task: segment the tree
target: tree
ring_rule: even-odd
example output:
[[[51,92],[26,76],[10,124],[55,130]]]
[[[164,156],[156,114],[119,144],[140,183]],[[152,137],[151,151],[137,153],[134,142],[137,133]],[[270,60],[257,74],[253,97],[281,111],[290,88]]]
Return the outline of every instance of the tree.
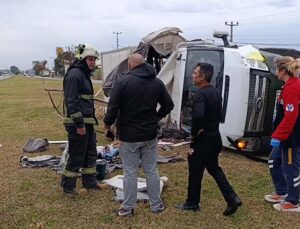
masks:
[[[42,75],[43,72],[46,68],[47,61],[45,60],[41,61],[33,61],[32,63],[35,76],[36,75]]]
[[[54,60],[54,67],[55,75],[58,75],[63,76],[65,73],[65,69],[63,60],[62,55],[58,55]]]
[[[92,74],[94,78],[94,79],[99,80],[103,79],[102,78],[102,69],[100,68],[96,68],[93,72]]]
[[[78,49],[78,46],[70,45],[72,46],[69,46],[65,47],[66,52],[65,50],[62,54],[63,59],[68,60],[70,62],[71,62],[75,59],[76,53]]]
[[[20,72],[21,71],[17,68],[19,67],[13,66],[11,66],[10,69],[11,73],[15,75],[19,74]]]
[[[68,65],[69,65],[74,61],[78,47],[79,46],[70,45],[72,46],[67,46],[62,53],[58,54],[56,58],[54,60],[54,69],[56,73],[56,75],[61,75],[62,77],[65,73],[65,66]]]

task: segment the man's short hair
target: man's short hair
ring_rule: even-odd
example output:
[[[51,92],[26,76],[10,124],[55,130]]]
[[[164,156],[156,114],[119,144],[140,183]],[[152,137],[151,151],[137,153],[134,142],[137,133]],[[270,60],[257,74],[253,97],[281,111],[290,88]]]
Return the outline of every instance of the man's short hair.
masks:
[[[201,63],[197,63],[195,67],[195,68],[200,67],[201,74],[202,73],[203,73],[205,77],[205,80],[209,82],[211,82],[214,72],[214,69],[212,65],[207,63],[203,63],[199,62]]]

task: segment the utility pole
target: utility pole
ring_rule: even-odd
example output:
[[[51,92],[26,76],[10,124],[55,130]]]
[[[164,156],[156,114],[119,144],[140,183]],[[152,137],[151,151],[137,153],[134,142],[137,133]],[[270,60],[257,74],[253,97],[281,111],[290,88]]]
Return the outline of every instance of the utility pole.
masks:
[[[230,42],[233,42],[233,28],[234,26],[238,26],[240,24],[238,22],[234,23],[231,21],[231,23],[225,22],[226,27],[227,26],[230,26],[231,28],[230,38]]]
[[[118,51],[119,45],[119,35],[123,33],[121,32],[113,32],[113,34],[116,34],[116,48]]]

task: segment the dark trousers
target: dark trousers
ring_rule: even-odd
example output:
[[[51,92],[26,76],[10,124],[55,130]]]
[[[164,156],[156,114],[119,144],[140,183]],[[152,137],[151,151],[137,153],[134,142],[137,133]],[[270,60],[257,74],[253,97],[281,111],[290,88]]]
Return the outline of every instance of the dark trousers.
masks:
[[[218,159],[219,154],[222,148],[222,142],[220,136],[216,136],[208,138],[204,139],[201,139],[196,142],[192,143],[191,148],[194,148],[194,153],[188,157],[189,170],[188,187],[188,196],[186,202],[192,205],[197,205],[200,203],[201,185],[203,177],[204,169],[206,168],[209,174],[213,177],[222,193],[225,200],[228,204],[232,203],[237,195],[232,188],[227,179],[221,167],[219,166]]]
[[[281,147],[283,170],[286,177],[287,187],[287,192],[288,196],[285,199],[285,201],[290,202],[295,205],[299,204],[299,196],[300,176],[300,147],[296,147],[290,148]]]
[[[282,157],[281,148],[279,147],[275,147],[277,148],[273,148],[268,161],[270,173],[272,178],[275,189],[276,194],[282,195],[286,195],[287,193],[287,183],[285,174],[283,170]]]
[[[276,194],[283,195],[288,194],[284,201],[290,202],[293,204],[299,204],[299,200],[300,172],[300,147],[295,147],[289,148],[280,146],[282,147],[273,148],[268,161],[269,165],[270,172],[275,188]]]
[[[76,185],[76,178],[78,175],[81,168],[83,186],[86,188],[94,188],[96,184],[96,162],[97,158],[96,143],[96,138],[93,125],[86,125],[86,135],[78,135],[77,130],[75,126],[65,126],[68,133],[69,151],[69,156],[65,167],[64,172],[62,179],[62,183],[63,187],[74,189]],[[74,182],[74,177],[75,179],[75,185]]]

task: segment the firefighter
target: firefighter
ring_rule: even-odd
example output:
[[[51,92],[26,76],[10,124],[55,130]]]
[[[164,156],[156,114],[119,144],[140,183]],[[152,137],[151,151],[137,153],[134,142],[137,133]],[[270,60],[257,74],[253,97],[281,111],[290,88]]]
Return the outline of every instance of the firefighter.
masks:
[[[82,186],[87,189],[99,189],[100,187],[96,179],[96,161],[97,157],[96,146],[96,137],[94,129],[94,125],[98,124],[95,113],[93,97],[94,91],[90,77],[95,65],[95,61],[99,56],[98,52],[90,45],[87,44],[83,45],[79,45],[78,52],[74,62],[71,64],[64,78],[63,82],[65,109],[65,115],[64,124],[68,135],[69,151],[69,155],[61,180],[61,184],[64,193],[74,195],[78,194],[75,189],[76,187],[76,181],[80,171],[82,175]]]
[[[281,119],[277,127],[272,135],[271,144],[273,151],[276,150],[280,152],[282,161],[283,170],[278,170],[279,174],[274,181],[275,186],[281,185],[281,189],[282,193],[275,193],[280,194],[282,201],[273,205],[276,210],[292,212],[300,212],[299,201],[300,169],[300,116],[299,112],[300,100],[300,81],[298,77],[298,72],[300,68],[300,59],[295,60],[294,58],[285,56],[286,57],[280,57],[276,59],[277,75],[279,80],[283,80],[285,83],[280,96],[278,104],[279,108],[277,111],[278,115]]]
[[[194,85],[199,88],[195,94],[193,99],[192,118],[192,127],[191,134],[192,138],[191,149],[189,150],[188,161],[189,168],[188,187],[188,192],[186,202],[177,206],[178,209],[189,211],[200,211],[199,206],[201,190],[201,185],[204,169],[207,169],[208,173],[212,176],[218,185],[227,204],[227,209],[222,213],[227,216],[234,214],[238,208],[242,205],[242,202],[229,183],[221,167],[219,166],[218,159],[219,154],[222,148],[222,142],[219,130],[219,124],[221,120],[221,116],[222,98],[218,91],[210,84],[214,70],[212,65],[207,63],[198,63],[195,67],[192,76]]]

